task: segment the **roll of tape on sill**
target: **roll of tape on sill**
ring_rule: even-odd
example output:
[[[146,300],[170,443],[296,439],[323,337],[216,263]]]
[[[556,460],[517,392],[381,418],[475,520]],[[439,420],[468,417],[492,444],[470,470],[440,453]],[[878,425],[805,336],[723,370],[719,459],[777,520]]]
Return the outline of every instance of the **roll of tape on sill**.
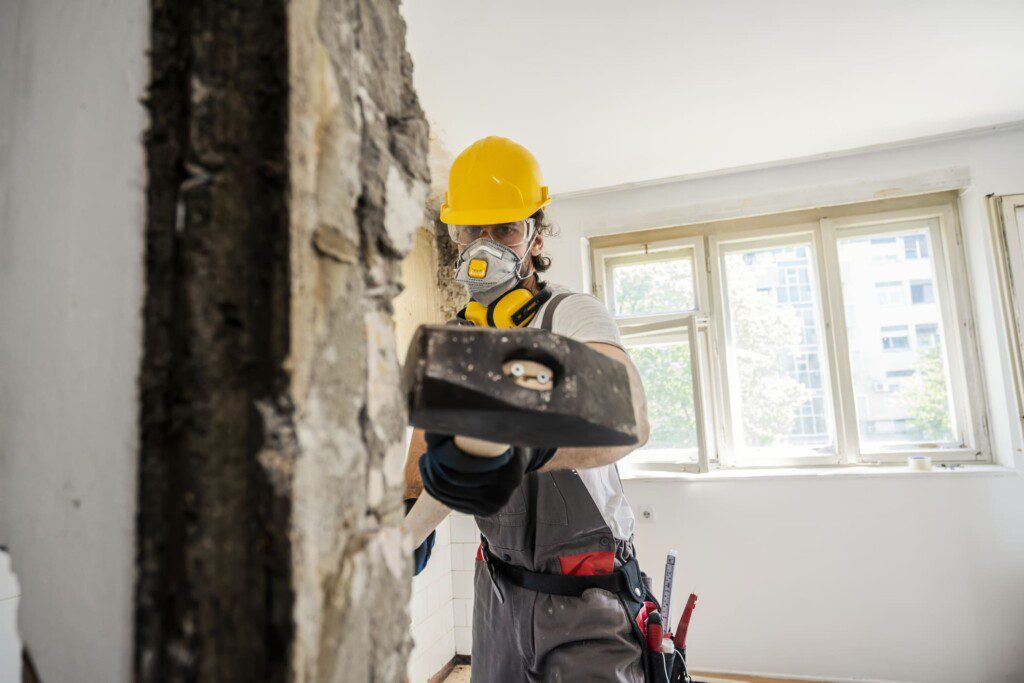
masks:
[[[929,455],[914,455],[913,456],[909,456],[907,460],[908,468],[914,471],[928,471],[932,469],[932,461]]]

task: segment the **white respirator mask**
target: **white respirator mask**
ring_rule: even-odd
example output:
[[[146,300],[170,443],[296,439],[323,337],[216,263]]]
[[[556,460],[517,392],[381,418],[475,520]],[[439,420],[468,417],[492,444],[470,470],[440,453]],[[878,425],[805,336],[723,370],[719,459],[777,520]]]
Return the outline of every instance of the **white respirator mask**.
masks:
[[[480,237],[469,244],[459,256],[457,263],[456,281],[465,286],[472,299],[487,307],[514,287],[527,275],[522,272],[525,262],[525,257],[520,257],[512,248],[486,237]],[[535,235],[530,237],[529,242],[531,247]],[[529,255],[530,247],[526,251]]]

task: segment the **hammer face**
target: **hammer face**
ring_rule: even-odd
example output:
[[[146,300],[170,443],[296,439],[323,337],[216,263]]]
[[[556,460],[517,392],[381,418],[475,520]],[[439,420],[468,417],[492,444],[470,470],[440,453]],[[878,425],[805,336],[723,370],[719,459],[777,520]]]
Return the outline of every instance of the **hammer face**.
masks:
[[[631,445],[638,441],[627,370],[622,364],[574,340],[541,330],[527,328],[514,330],[433,325],[420,327],[411,344],[403,373],[411,424],[429,431],[463,435],[517,446],[540,447]],[[524,382],[518,369],[510,371],[517,363],[524,368],[542,368],[538,381]]]

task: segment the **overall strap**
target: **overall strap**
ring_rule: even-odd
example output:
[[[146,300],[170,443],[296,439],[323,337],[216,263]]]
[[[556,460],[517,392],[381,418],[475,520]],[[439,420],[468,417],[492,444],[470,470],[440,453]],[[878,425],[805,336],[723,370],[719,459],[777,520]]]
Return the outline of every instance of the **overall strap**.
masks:
[[[553,296],[547,304],[541,323],[541,329],[550,332],[552,331],[553,315],[559,303],[566,298],[576,293],[574,292],[564,292]]]

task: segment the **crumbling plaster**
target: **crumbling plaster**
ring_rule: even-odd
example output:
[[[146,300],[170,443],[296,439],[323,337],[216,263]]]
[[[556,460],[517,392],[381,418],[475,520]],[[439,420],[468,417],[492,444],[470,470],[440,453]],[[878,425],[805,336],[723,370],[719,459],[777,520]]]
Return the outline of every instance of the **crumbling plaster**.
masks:
[[[404,48],[405,27],[396,2],[361,2],[354,0],[299,0],[289,4],[290,100],[289,148],[292,294],[291,352],[289,357],[299,454],[294,464],[292,555],[296,631],[292,657],[295,681],[402,680],[411,643],[408,633],[409,556],[399,532],[405,415],[401,398],[392,320],[392,300],[399,288],[401,258],[411,248],[428,193],[427,126],[411,84],[412,63]]]

